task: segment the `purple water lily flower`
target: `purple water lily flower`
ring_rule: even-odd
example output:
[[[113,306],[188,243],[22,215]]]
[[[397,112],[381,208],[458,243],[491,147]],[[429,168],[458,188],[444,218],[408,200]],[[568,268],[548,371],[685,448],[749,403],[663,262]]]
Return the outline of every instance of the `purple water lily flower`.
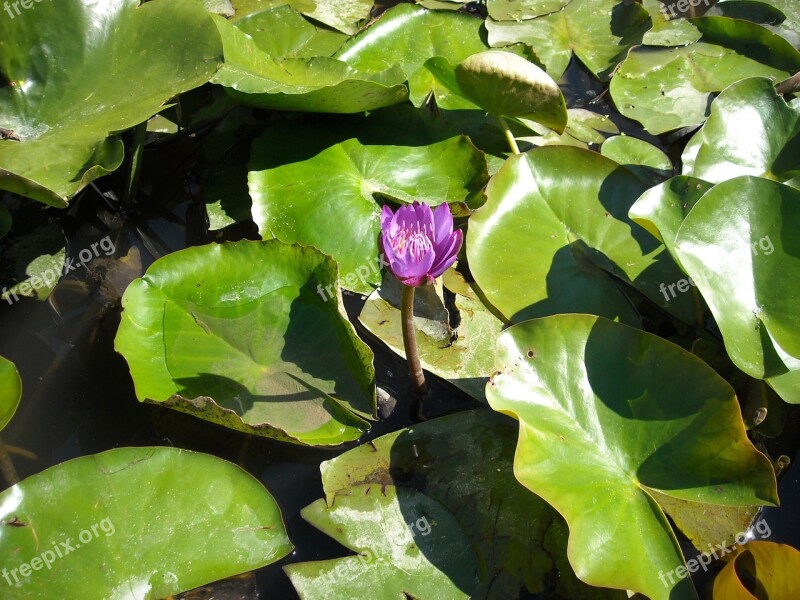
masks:
[[[462,243],[462,234],[460,230],[453,231],[453,220],[447,202],[440,204],[433,210],[425,203],[415,203],[400,207],[396,213],[384,205],[381,215],[381,245],[390,270],[404,285],[417,287],[431,282],[449,268],[455,262]]]

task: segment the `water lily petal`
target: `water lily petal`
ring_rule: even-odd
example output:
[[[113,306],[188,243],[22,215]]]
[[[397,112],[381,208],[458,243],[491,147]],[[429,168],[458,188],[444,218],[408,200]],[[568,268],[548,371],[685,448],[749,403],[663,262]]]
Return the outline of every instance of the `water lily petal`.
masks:
[[[381,212],[381,227],[382,231],[388,231],[391,224],[395,215],[389,206],[384,205]]]
[[[443,202],[433,210],[434,226],[434,246],[438,255],[439,248],[445,246],[448,242],[453,230],[453,219],[447,202]]]
[[[448,242],[442,253],[436,253],[436,260],[429,270],[430,277],[435,278],[439,276],[452,266],[456,260],[462,243],[463,235],[462,230],[455,230],[448,240]]]

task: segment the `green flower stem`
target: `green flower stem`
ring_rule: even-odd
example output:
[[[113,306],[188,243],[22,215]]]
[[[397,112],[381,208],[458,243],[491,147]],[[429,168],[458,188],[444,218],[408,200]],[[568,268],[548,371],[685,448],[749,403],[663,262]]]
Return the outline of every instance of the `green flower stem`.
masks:
[[[496,116],[504,132],[508,142],[513,154],[521,154],[520,150],[507,122],[502,116]]]
[[[426,394],[428,390],[419,356],[419,351],[416,338],[416,333],[414,321],[414,287],[403,285],[402,289],[401,316],[404,346],[410,374],[414,391],[417,394],[422,395]]]

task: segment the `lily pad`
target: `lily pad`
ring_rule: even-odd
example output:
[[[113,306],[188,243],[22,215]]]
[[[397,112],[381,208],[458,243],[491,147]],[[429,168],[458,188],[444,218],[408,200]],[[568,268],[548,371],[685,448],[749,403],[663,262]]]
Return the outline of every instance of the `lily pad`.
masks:
[[[674,533],[650,489],[683,500],[731,506],[778,503],[776,484],[771,464],[748,440],[733,389],[706,364],[682,349],[654,335],[591,315],[559,315],[516,324],[500,335],[496,360],[497,371],[487,388],[487,398],[494,409],[519,419],[520,431],[514,470],[519,481],[554,506],[570,525],[569,558],[579,577],[590,584],[638,591],[655,600],[697,597],[689,578],[666,585],[658,573],[673,572],[684,564]]]
[[[508,52],[487,51],[473,55],[454,67],[445,59],[438,57],[431,59],[424,64],[436,77],[449,90],[494,115],[502,117],[522,117],[540,123],[561,134],[567,123],[567,112],[564,98],[557,84],[541,69],[524,58]]]
[[[391,485],[366,484],[338,492],[329,505],[323,498],[303,509],[300,514],[308,522],[358,554],[345,558],[288,565],[284,568],[302,600],[374,597],[379,589],[381,598],[444,598],[456,600],[466,600],[477,582],[478,563],[467,538],[453,515],[438,502],[417,491]]]
[[[298,10],[307,16],[346,34],[353,35],[358,29],[358,23],[368,18],[373,5],[373,0],[293,0],[289,2]]]
[[[378,247],[380,206],[376,200],[383,199],[406,203],[416,200],[434,206],[446,201],[461,205],[468,211],[484,203],[483,189],[488,179],[486,158],[462,135],[439,143],[417,147],[391,146],[366,146],[353,139],[331,147],[311,159],[261,171],[251,171],[249,177],[250,194],[253,200],[253,218],[263,238],[274,237],[284,242],[315,246],[338,261],[345,289],[369,294],[381,282]]]
[[[471,108],[458,97],[453,95],[422,65],[432,57],[442,57],[452,64],[457,64],[471,55],[488,49],[481,36],[482,20],[464,13],[430,11],[414,5],[401,4],[386,11],[364,31],[355,36],[334,56],[357,70],[373,73],[396,67],[406,75],[401,80],[408,80],[410,99],[417,106],[423,103],[431,94],[435,94],[437,106],[447,109]]]
[[[605,141],[601,147],[601,154],[626,167],[646,183],[656,183],[672,175],[673,166],[669,158],[662,150],[650,143],[635,137],[625,135],[613,136]]]
[[[0,564],[3,568],[3,597],[9,600],[61,598],[162,598],[276,562],[292,551],[277,503],[262,485],[239,467],[215,457],[174,448],[145,447],[116,449],[62,463],[27,479],[0,494]]]
[[[408,90],[403,83],[405,77],[399,69],[389,69],[384,72],[362,72],[337,59],[328,57],[304,58],[287,58],[278,62],[263,52],[252,38],[222,17],[213,15],[223,43],[225,60],[223,66],[213,77],[212,82],[225,86],[236,100],[248,105],[270,109],[338,113],[356,113],[398,103],[407,99]]]
[[[705,299],[720,329],[729,355],[738,368],[753,377],[767,380],[780,396],[788,402],[800,403],[800,322],[794,299],[800,286],[800,250],[794,233],[800,228],[800,191],[780,183],[752,176],[745,176],[727,180],[708,191],[687,215],[677,234],[675,248],[682,264]]]
[[[764,78],[750,78],[738,82],[725,89],[713,102],[709,118],[687,146],[683,156],[684,174],[717,183],[742,175],[754,175],[784,182],[800,175],[800,110],[789,106],[775,90],[774,82]],[[761,140],[758,144],[753,144],[754,139]]]
[[[57,3],[44,2],[11,18],[0,18],[0,72],[5,78],[0,84],[0,127],[11,130],[19,140],[0,139],[0,187],[55,206],[66,206],[69,199],[91,181],[118,168],[123,159],[123,144],[114,134],[140,123],[159,111],[167,100],[179,93],[200,86],[208,80],[222,63],[222,46],[210,14],[195,0],[156,0],[143,4],[138,0],[110,0],[100,3],[77,0],[64,0]],[[137,82],[133,94],[130,81]]]
[[[22,394],[22,381],[14,363],[1,356],[0,357],[0,431],[6,427],[17,410]]]
[[[529,318],[567,312],[580,312],[597,314],[632,324],[638,324],[638,317],[620,286],[609,274],[632,285],[661,307],[690,324],[694,318],[691,298],[680,297],[665,300],[658,287],[662,282],[679,280],[683,275],[659,241],[629,219],[628,210],[647,187],[631,172],[612,161],[593,152],[565,146],[546,146],[509,159],[506,164],[492,179],[487,189],[488,202],[471,219],[466,243],[470,269],[485,298],[510,321],[519,322]]]
[[[478,583],[470,592],[470,597],[488,600],[505,600],[529,594],[547,600],[566,598],[573,600],[620,600],[626,597],[624,592],[593,588],[578,580],[574,575],[566,557],[566,525],[558,513],[540,498],[526,490],[513,476],[512,467],[517,426],[512,420],[488,410],[474,410],[432,420],[382,436],[322,464],[323,483],[328,504],[336,504],[341,493],[369,484],[385,486],[412,486],[419,492],[440,503],[454,515],[478,558]],[[414,525],[413,515],[405,511],[407,524]],[[415,531],[424,532],[426,528],[423,523]]]
[[[713,591],[713,600],[788,600],[794,597],[800,588],[800,552],[788,545],[764,541],[751,541],[745,547],[743,552],[730,561],[714,580]]]
[[[559,80],[565,72],[573,54],[596,76],[603,81],[608,81],[617,65],[622,61],[630,48],[640,43],[651,22],[648,13],[638,3],[622,3],[617,0],[573,0],[562,10],[521,22],[486,20],[490,47],[501,47],[521,43],[530,47],[553,79]]]
[[[423,368],[436,375],[446,379],[460,389],[478,400],[485,401],[485,384],[493,370],[492,356],[497,338],[504,324],[484,306],[470,285],[454,273],[445,273],[445,286],[449,280],[457,281],[454,292],[453,308],[458,311],[459,323],[455,331],[450,328],[450,314],[443,304],[440,291],[433,286],[420,287],[415,294],[415,318],[420,357]],[[358,319],[368,330],[400,356],[405,358],[400,311],[400,285],[393,276],[387,275],[382,286],[369,296]],[[430,325],[431,320],[435,328]]]
[[[701,124],[708,115],[709,105],[714,93],[719,92],[739,80],[751,77],[771,77],[781,82],[800,69],[800,53],[783,39],[760,26],[746,21],[721,17],[703,17],[690,20],[703,36],[698,42],[684,46],[667,48],[641,47],[632,49],[610,83],[610,92],[615,104],[624,116],[639,121],[651,134],[660,134],[674,129]]]
[[[364,418],[373,418],[375,407],[375,384],[371,350],[358,339],[350,323],[342,318],[337,297],[325,295],[324,287],[335,285],[337,274],[335,262],[314,249],[273,242],[242,242],[189,248],[163,257],[150,266],[144,277],[132,282],[122,300],[124,311],[115,346],[128,362],[139,399],[167,406],[238,430],[290,442],[313,445],[332,445],[356,439],[369,427]]]
[[[518,140],[528,142],[535,146],[554,145],[568,145],[588,149],[590,144],[602,144],[606,139],[606,134],[619,134],[618,128],[607,116],[584,109],[573,108],[567,110],[568,120],[563,134],[559,134],[534,122],[523,119],[518,120],[539,135],[535,136],[517,136]]]

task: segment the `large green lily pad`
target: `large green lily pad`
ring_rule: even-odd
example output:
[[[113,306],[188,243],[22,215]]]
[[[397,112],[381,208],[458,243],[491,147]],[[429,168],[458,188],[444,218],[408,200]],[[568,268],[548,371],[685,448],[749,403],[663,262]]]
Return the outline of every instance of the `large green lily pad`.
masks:
[[[489,34],[489,42],[492,47],[499,47],[522,43],[530,47],[553,79],[559,80],[566,70],[573,52],[590,71],[603,81],[608,81],[613,71],[632,46],[639,44],[651,24],[649,14],[637,3],[622,3],[617,0],[572,0],[563,9],[540,17],[522,21],[512,20],[495,21],[490,19],[485,23]]]
[[[205,83],[222,63],[222,45],[209,13],[195,0],[156,0],[143,4],[138,0],[108,0],[101,3],[84,0],[63,0],[39,3],[12,18],[0,18],[0,71],[6,79],[0,82],[0,127],[11,130],[17,139],[0,139],[0,187],[57,206],[66,206],[69,199],[92,180],[117,168],[123,160],[123,146],[116,133],[142,122],[160,110],[169,98]]]
[[[224,578],[266,566],[287,555],[292,549],[277,503],[262,485],[239,467],[215,457],[174,448],[119,448],[99,454],[75,459],[43,471],[0,493],[0,582],[5,600],[27,600],[59,598],[163,598]]]
[[[349,40],[335,56],[355,69],[373,73],[396,67],[402,70],[408,82],[411,101],[417,106],[423,103],[430,94],[434,94],[439,107],[448,109],[469,108],[459,97],[452,94],[422,65],[431,57],[442,57],[452,64],[457,64],[471,55],[488,49],[481,36],[482,20],[462,13],[429,11],[421,7],[405,4],[401,4],[388,10],[365,30]]]
[[[265,242],[239,242],[190,248],[162,257],[128,287],[123,298],[123,315],[115,346],[129,363],[138,398],[174,408],[246,432],[300,444],[332,445],[358,438],[369,426],[363,419],[373,417],[375,409],[375,385],[371,351],[356,335],[351,324],[341,316],[338,297],[325,294],[324,287],[336,285],[336,263],[312,248],[286,245],[274,240]]]
[[[22,381],[14,363],[5,358],[0,355],[0,432],[9,423],[16,411],[20,401],[22,393]]]
[[[735,83],[723,91],[713,102],[709,118],[687,146],[682,158],[685,174],[716,183],[742,175],[755,175],[784,182],[800,175],[800,110],[790,106],[776,93],[773,81],[763,78],[750,78]],[[760,140],[756,145],[752,140]]]
[[[674,533],[650,490],[684,500],[732,506],[778,503],[773,465],[748,440],[733,389],[707,365],[685,350],[653,335],[592,315],[560,315],[515,324],[499,337],[495,373],[486,391],[491,407],[520,420],[520,431],[514,470],[517,479],[555,507],[570,525],[569,558],[578,576],[588,583],[641,592],[654,600],[697,597],[687,577],[668,584],[663,576],[685,565]]]
[[[328,505],[336,505],[341,495],[370,484],[382,486],[412,486],[419,493],[439,503],[453,514],[478,558],[477,585],[469,591],[471,597],[489,600],[505,600],[529,594],[547,600],[566,598],[573,600],[621,600],[625,593],[590,587],[575,578],[566,556],[566,525],[556,511],[517,482],[512,471],[516,425],[508,418],[487,410],[474,410],[436,419],[382,436],[322,464],[322,477]],[[406,527],[420,534],[426,530],[424,521],[416,526],[416,514],[404,509]],[[439,557],[437,538],[431,533],[430,540],[436,544],[428,556]],[[305,563],[310,574],[319,563]]]
[[[409,203],[415,200],[434,206],[446,201],[461,205],[468,211],[481,205],[484,200],[483,189],[488,179],[485,156],[466,137],[462,136],[426,146],[366,146],[353,139],[331,147],[311,159],[261,171],[251,171],[249,177],[250,194],[253,200],[253,218],[263,238],[275,237],[285,242],[313,245],[337,260],[342,276],[341,286],[362,293],[370,293],[381,281],[378,246],[380,205],[376,200],[383,198],[402,203]]]
[[[743,176],[726,181],[709,190],[688,214],[677,233],[675,248],[680,261],[705,299],[722,333],[727,351],[735,365],[752,377],[766,379],[784,400],[800,404],[800,321],[795,300],[800,284],[800,252],[795,233],[800,227],[800,191],[780,183],[752,176]]]
[[[466,536],[455,517],[437,501],[417,491],[392,485],[366,484],[338,492],[329,505],[323,498],[300,511],[304,519],[358,555],[344,558],[290,565],[284,568],[302,600],[375,597],[467,600],[477,582],[478,562]]]
[[[782,38],[753,23],[724,17],[701,17],[690,21],[702,34],[701,40],[691,44],[667,48],[641,47],[633,49],[621,64],[610,85],[610,91],[615,104],[624,116],[639,121],[650,133],[658,134],[683,127],[698,125],[706,119],[713,94],[744,78],[753,77],[772,77],[780,82],[800,69],[800,53]]]
[[[566,146],[546,146],[509,159],[506,164],[492,179],[487,189],[488,202],[471,218],[466,245],[471,272],[487,300],[510,321],[518,322],[529,318],[567,312],[579,312],[597,314],[632,324],[638,324],[638,318],[631,305],[609,273],[635,287],[657,304],[687,322],[694,320],[691,299],[682,297],[667,299],[658,291],[661,282],[678,280],[682,274],[661,243],[628,218],[628,210],[647,187],[635,175],[613,161],[590,151]]]

